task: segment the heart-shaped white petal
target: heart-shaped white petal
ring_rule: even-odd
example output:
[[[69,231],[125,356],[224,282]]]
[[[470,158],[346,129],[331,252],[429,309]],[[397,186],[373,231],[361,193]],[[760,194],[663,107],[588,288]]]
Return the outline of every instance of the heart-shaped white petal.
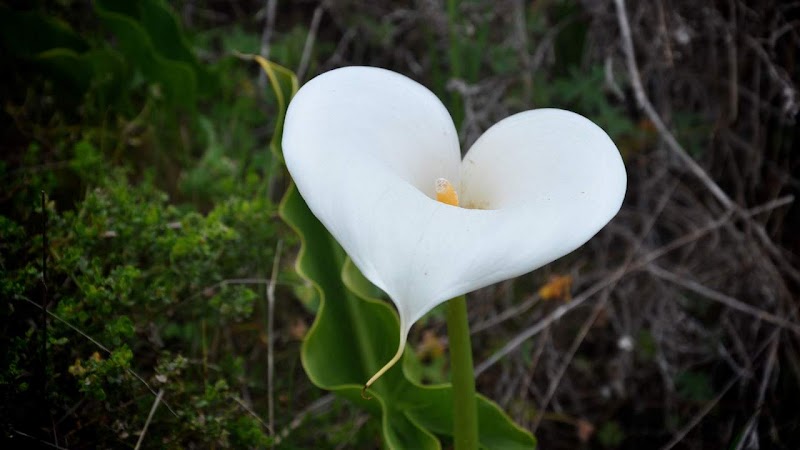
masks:
[[[308,82],[293,98],[284,123],[283,148],[287,166],[307,205],[343,247],[366,278],[385,291],[397,306],[401,321],[401,346],[411,325],[432,308],[453,297],[535,269],[573,251],[597,233],[619,210],[626,190],[626,173],[618,150],[607,134],[589,120],[568,111],[552,109],[531,110],[509,117],[487,130],[461,161],[457,133],[447,110],[429,90],[402,75],[378,68],[351,67],[329,71]],[[458,187],[462,208],[435,201],[436,179],[445,178]]]

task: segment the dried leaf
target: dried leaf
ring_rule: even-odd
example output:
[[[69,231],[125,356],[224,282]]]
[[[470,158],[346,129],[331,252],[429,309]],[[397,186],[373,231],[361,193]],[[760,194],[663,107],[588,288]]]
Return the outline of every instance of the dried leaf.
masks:
[[[538,293],[543,300],[551,300],[558,299],[566,301],[571,299],[571,288],[573,280],[571,276],[567,275],[557,275],[551,277],[547,283],[540,288]]]
[[[434,360],[443,356],[444,352],[444,345],[441,339],[431,330],[425,330],[423,333],[422,342],[418,345],[416,353],[421,360]]]
[[[578,419],[576,425],[576,432],[578,437],[581,442],[586,443],[591,439],[595,432],[595,426],[587,420],[583,419]]]

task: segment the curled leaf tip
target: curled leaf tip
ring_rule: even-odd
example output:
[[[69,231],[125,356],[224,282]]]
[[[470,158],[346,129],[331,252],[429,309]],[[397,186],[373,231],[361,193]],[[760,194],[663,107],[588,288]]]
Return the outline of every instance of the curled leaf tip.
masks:
[[[369,386],[366,384],[365,384],[362,389],[361,392],[361,397],[366,400],[371,400],[373,397],[368,394],[367,391],[367,390]]]

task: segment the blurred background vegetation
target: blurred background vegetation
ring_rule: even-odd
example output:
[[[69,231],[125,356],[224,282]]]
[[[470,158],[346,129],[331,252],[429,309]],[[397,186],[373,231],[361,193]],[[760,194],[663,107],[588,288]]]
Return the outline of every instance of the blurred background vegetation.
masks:
[[[299,346],[314,317],[313,296],[292,270],[298,241],[277,216],[276,205],[289,181],[282,164],[269,152],[278,104],[258,68],[236,54],[258,53],[295,71],[302,81],[338,66],[362,64],[400,71],[431,88],[450,107],[465,149],[490,125],[512,113],[536,107],[568,108],[595,120],[617,142],[628,166],[629,189],[624,207],[613,223],[581,250],[541,270],[470,295],[479,391],[498,402],[517,422],[535,432],[543,448],[799,448],[800,422],[796,412],[800,371],[798,192],[798,62],[800,6],[780,1],[699,3],[688,0],[632,2],[623,10],[615,0],[318,1],[0,0],[0,99],[0,293],[1,303],[0,438],[13,448],[120,448],[141,446],[152,448],[380,448],[380,424],[361,410],[312,386],[299,363]],[[419,358],[418,377],[430,383],[448,380],[443,316],[436,310],[411,333]],[[269,342],[274,343],[274,384],[267,386]],[[277,306],[272,327],[266,314],[271,284]],[[681,151],[699,163],[693,170]]]

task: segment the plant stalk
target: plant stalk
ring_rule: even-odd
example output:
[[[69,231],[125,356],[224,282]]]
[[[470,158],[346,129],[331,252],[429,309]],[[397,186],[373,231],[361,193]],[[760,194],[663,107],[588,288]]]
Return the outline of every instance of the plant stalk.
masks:
[[[459,14],[458,8],[460,0],[448,0],[447,5],[449,44],[449,57],[450,69],[449,74],[452,79],[460,79],[462,76],[462,54],[460,42],[458,34]],[[453,89],[450,99],[451,114],[457,129],[462,128],[463,114],[463,100],[460,93]],[[444,84],[446,89],[447,83]]]
[[[465,296],[461,295],[447,302],[447,327],[449,339],[449,347],[451,371],[451,378],[453,389],[454,407],[454,445],[456,450],[478,450],[478,422],[475,383],[470,336]]]

